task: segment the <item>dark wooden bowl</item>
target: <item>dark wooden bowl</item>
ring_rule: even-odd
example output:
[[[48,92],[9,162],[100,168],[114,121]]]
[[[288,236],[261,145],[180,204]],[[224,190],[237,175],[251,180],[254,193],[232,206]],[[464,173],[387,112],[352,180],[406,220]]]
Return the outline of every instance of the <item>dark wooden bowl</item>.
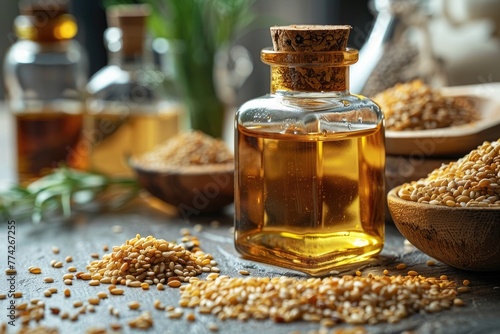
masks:
[[[397,194],[400,187],[396,187],[389,192],[387,198],[389,210],[395,224],[403,236],[417,248],[428,255],[444,263],[457,268],[476,271],[495,271],[500,270],[500,208],[485,208],[473,207],[469,208],[440,206],[414,202],[401,199]]]
[[[176,207],[180,214],[189,216],[198,214],[218,212],[226,206],[232,203],[234,199],[234,163],[203,165],[197,166],[167,167],[160,169],[149,169],[134,163],[132,160],[131,165],[134,170],[139,184],[151,194],[166,203]]]

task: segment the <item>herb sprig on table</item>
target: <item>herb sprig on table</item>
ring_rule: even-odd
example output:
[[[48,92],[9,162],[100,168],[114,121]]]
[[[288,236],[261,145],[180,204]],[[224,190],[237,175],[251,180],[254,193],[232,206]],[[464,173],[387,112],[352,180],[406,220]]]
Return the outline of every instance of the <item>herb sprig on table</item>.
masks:
[[[27,186],[13,185],[4,190],[0,190],[0,218],[5,219],[19,219],[30,218],[33,222],[38,223],[47,215],[60,213],[66,218],[70,217],[75,208],[104,208],[110,210],[120,208],[134,198],[138,194],[140,187],[133,178],[116,178],[93,172],[85,172],[63,167],[56,169],[51,173],[31,183]]]

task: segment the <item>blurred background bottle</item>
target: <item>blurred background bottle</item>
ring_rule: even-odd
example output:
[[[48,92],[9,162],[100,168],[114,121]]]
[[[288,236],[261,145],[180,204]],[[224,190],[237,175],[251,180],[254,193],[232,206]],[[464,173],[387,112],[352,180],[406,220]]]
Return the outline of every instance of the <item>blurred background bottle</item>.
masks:
[[[77,25],[73,17],[67,13],[67,2],[22,1],[20,5],[20,15],[15,18],[14,26],[17,39],[5,55],[4,66],[4,77],[7,103],[15,119],[16,135],[17,175],[20,183],[25,184],[45,174],[62,163],[70,167],[83,169],[87,167],[87,154],[81,142],[84,108],[84,91],[87,80],[87,59],[82,47],[73,38],[77,32]]]
[[[103,33],[108,50],[109,64],[100,70],[90,79],[87,89],[89,96],[87,106],[88,114],[83,137],[88,141],[90,149],[90,168],[109,174],[132,175],[126,160],[131,156],[139,155],[151,149],[156,145],[178,133],[183,108],[174,83],[170,78],[168,70],[160,68],[161,64],[154,61],[152,44],[146,33],[146,21],[150,13],[149,7],[145,5],[120,5],[108,7],[107,14],[109,28]]]

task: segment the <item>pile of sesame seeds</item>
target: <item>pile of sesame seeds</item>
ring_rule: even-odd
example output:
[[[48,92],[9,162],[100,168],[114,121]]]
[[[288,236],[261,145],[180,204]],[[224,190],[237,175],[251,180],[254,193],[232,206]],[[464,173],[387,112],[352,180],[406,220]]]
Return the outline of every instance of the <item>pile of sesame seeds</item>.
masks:
[[[136,162],[140,166],[153,169],[160,169],[166,166],[173,167],[189,166],[200,165],[234,163],[234,155],[222,140],[214,138],[199,131],[186,131],[171,138],[156,147],[151,151],[147,152],[138,158]]]
[[[211,255],[203,252],[196,243],[191,243],[191,250],[186,249],[183,245],[169,242],[162,239],[157,239],[152,236],[142,237],[138,234],[135,238],[130,239],[120,246],[113,247],[111,253],[103,255],[102,259],[93,261],[86,268],[90,273],[86,276],[80,275],[80,278],[91,278],[89,285],[102,283],[116,285],[120,284],[130,287],[144,287],[155,284],[161,289],[165,283],[171,287],[179,287],[182,282],[188,282],[190,278],[197,276],[205,272],[218,272],[217,263]]]
[[[396,131],[402,131],[423,130],[443,128],[462,125],[474,122],[480,119],[479,114],[472,100],[463,96],[444,96],[440,91],[429,86],[419,79],[404,83],[400,83],[379,93],[372,98],[378,104],[379,104],[386,117],[386,129]]]
[[[323,325],[329,327],[341,322],[353,324],[374,324],[380,322],[395,323],[412,314],[423,312],[434,312],[465,304],[457,296],[456,284],[445,277],[423,277],[412,271],[408,276],[375,276],[370,274],[366,277],[353,276],[301,279],[285,277],[263,277],[232,278],[221,276],[213,280],[201,280],[195,281],[181,288],[180,306],[197,308],[199,313],[216,315],[221,320],[233,318],[244,321],[252,318],[260,320],[271,319],[277,322],[289,322],[302,320],[319,322]]]
[[[431,172],[426,178],[402,185],[397,195],[404,200],[452,207],[500,207],[500,139],[492,142],[485,142],[477,148],[455,162],[451,162],[447,165],[443,165],[439,168]]]

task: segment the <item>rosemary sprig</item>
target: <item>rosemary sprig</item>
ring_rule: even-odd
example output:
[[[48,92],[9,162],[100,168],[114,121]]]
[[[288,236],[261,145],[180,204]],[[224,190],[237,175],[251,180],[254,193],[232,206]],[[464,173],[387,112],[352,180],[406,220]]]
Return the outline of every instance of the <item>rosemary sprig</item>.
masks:
[[[31,183],[25,187],[14,185],[0,192],[0,218],[5,219],[30,217],[33,222],[38,223],[49,214],[59,212],[66,218],[70,217],[74,209],[104,208],[108,210],[118,209],[136,196],[140,187],[133,178],[114,178],[94,172],[85,172],[63,167],[59,167],[49,174]]]

